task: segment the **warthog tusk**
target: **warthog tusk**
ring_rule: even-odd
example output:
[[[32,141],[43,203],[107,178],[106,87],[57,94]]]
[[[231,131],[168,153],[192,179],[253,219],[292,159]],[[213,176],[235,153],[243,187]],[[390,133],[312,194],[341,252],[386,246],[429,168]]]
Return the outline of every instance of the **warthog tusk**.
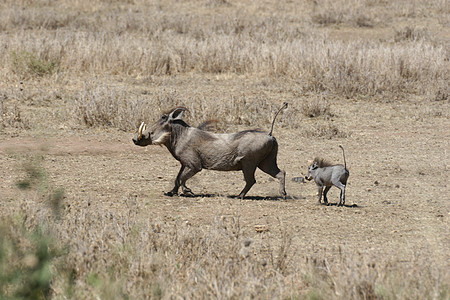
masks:
[[[142,136],[142,134],[143,128],[145,124],[146,123],[142,122],[138,130],[138,138],[139,140]]]

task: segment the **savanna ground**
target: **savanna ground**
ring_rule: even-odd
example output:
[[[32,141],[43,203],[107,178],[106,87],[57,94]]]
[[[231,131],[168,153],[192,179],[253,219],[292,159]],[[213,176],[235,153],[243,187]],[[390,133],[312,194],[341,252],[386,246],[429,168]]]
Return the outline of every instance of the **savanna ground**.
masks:
[[[450,208],[448,182],[450,126],[449,117],[449,1],[387,1],[379,0],[259,1],[203,0],[193,1],[4,1],[0,2],[0,118],[0,298],[110,299],[175,298],[392,299],[449,299]],[[287,201],[278,196],[278,183],[258,170],[257,181],[244,200],[233,199],[244,186],[242,173],[203,171],[187,182],[197,197],[166,197],[163,193],[171,189],[180,164],[162,146],[139,148],[130,142],[142,120],[151,123],[164,111],[179,104],[187,107],[186,121],[195,126],[208,119],[216,119],[219,133],[254,128],[269,130],[274,113],[286,101],[290,105],[276,120],[274,133],[279,143],[278,165],[287,172]],[[291,178],[306,175],[308,161],[318,155],[340,164],[343,156],[337,145],[344,145],[350,172],[346,207],[318,205],[315,183],[295,183]],[[338,202],[339,192],[333,187],[328,196],[331,203]]]

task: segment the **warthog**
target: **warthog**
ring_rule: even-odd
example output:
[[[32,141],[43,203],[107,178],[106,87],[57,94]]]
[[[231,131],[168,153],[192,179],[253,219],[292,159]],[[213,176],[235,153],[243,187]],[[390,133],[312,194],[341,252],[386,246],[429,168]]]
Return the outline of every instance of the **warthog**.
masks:
[[[346,163],[344,149],[340,144],[339,146],[343,152],[344,161],[344,165],[332,165],[322,159],[315,158],[309,167],[307,175],[305,179],[310,181],[312,178],[316,182],[318,189],[318,202],[321,203],[322,193],[323,192],[324,204],[328,205],[327,193],[333,185],[337,187],[341,190],[340,196],[340,200],[338,206],[345,205],[345,189],[349,175],[349,171],[346,167]]]
[[[270,133],[257,130],[247,130],[230,134],[217,134],[192,127],[181,119],[186,109],[182,107],[177,107],[164,114],[149,129],[143,122],[139,128],[138,134],[133,140],[134,144],[141,146],[154,145],[165,145],[174,158],[181,162],[181,167],[176,178],[174,188],[165,195],[171,196],[177,195],[180,185],[184,195],[194,195],[190,189],[185,186],[187,180],[203,169],[226,171],[235,171],[242,170],[246,184],[238,196],[241,200],[256,182],[254,174],[257,168],[279,180],[279,192],[285,200],[286,195],[285,188],[285,171],[280,170],[277,165],[277,159],[278,143],[272,134],[275,118],[282,109],[288,107],[286,102],[283,107],[277,112],[273,120]]]

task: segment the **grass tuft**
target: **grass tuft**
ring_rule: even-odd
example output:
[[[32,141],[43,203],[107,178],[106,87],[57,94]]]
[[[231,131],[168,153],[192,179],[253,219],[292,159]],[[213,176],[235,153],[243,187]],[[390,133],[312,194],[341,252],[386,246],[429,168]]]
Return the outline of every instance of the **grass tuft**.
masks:
[[[14,72],[22,77],[32,77],[36,76],[40,77],[48,75],[52,75],[57,70],[59,66],[59,62],[55,60],[51,59],[44,59],[31,52],[25,51],[13,51],[11,54],[11,60],[12,68]]]
[[[330,105],[328,101],[323,97],[314,97],[307,100],[305,100],[302,104],[302,112],[304,116],[311,118],[322,116],[327,118],[328,117],[332,117],[333,115],[330,110]]]

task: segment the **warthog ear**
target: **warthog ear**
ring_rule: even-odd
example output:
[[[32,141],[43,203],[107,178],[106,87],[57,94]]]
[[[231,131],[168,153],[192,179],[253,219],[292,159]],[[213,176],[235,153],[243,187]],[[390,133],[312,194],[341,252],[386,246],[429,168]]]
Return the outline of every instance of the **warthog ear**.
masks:
[[[171,120],[182,119],[185,108],[179,107],[181,108],[176,108],[172,110],[172,111],[169,115],[169,120]]]

